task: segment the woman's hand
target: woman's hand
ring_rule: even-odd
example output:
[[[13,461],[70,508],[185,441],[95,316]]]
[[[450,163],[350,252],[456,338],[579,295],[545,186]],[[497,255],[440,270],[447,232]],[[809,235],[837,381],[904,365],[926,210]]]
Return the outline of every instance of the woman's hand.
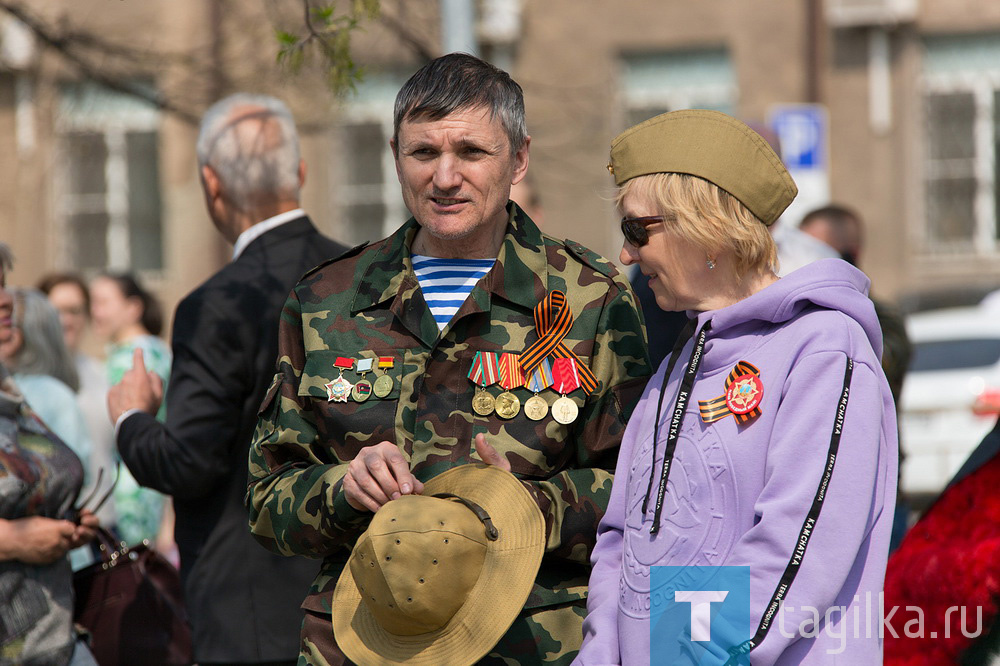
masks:
[[[99,525],[98,517],[90,510],[84,509],[80,513],[71,541],[70,550],[84,545],[95,539],[96,534],[96,529]]]
[[[52,563],[64,557],[74,545],[74,539],[77,529],[81,529],[81,538],[88,531],[93,539],[93,526],[78,526],[69,521],[35,516],[9,520],[0,520],[0,560],[15,560],[30,564],[44,565]]]

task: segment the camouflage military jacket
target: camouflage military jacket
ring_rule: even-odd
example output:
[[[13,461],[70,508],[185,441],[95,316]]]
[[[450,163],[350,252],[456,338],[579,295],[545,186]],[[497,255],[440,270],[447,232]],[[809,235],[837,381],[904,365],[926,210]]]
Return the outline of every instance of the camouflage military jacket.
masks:
[[[532,492],[547,520],[547,553],[528,606],[543,606],[585,598],[590,554],[609,497],[614,466],[625,423],[650,373],[643,327],[628,283],[613,265],[575,243],[544,236],[519,208],[512,204],[507,232],[494,267],[477,285],[445,329],[441,332],[424,300],[411,264],[410,246],[419,227],[413,218],[388,239],[354,250],[306,275],[289,296],[280,321],[278,372],[263,404],[250,455],[249,518],[254,536],[274,552],[325,558],[305,608],[328,613],[333,589],[351,549],[373,514],[352,509],[341,486],[347,463],[363,448],[385,440],[396,443],[405,454],[416,477],[424,481],[455,465],[478,461],[472,446],[476,434],[482,432]],[[519,353],[538,338],[532,311],[551,289],[565,292],[574,323],[563,343],[590,367],[600,384],[589,396],[580,388],[569,395],[581,410],[575,422],[562,426],[549,414],[540,421],[529,420],[522,411],[509,420],[474,413],[471,403],[477,389],[467,377],[476,351]],[[393,357],[391,394],[362,401],[330,402],[325,385],[342,373],[335,365],[336,359]],[[550,405],[560,396],[550,389],[540,393]],[[533,394],[525,388],[515,389],[522,403]],[[353,384],[361,378],[354,370],[342,371]],[[496,397],[503,389],[495,385],[487,389]]]

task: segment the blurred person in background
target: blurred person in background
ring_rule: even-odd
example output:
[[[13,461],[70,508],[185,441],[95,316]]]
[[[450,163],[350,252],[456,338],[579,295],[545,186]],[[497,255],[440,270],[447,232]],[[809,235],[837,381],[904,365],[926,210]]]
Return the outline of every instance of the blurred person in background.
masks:
[[[69,273],[53,273],[45,276],[38,282],[38,289],[45,293],[59,314],[66,346],[73,357],[79,379],[77,401],[86,423],[91,445],[88,477],[95,480],[99,469],[110,470],[113,466],[113,428],[106,416],[107,378],[103,362],[81,350],[85,333],[90,323],[90,296],[86,283],[80,276]],[[97,513],[101,523],[106,526],[114,526],[116,520],[113,501],[107,501]]]
[[[233,246],[233,260],[180,301],[174,318],[168,416],[164,424],[152,418],[161,403],[157,388],[149,379],[139,354],[134,367],[109,393],[109,413],[117,425],[117,444],[123,460],[143,483],[174,496],[182,576],[193,629],[195,657],[200,664],[295,663],[299,650],[300,604],[319,568],[315,560],[282,558],[259,547],[250,535],[244,498],[247,486],[247,461],[257,410],[274,375],[278,350],[278,319],[287,295],[301,275],[320,262],[343,253],[347,249],[320,234],[298,203],[306,174],[293,117],[285,105],[273,97],[239,94],[218,101],[203,116],[197,145],[198,167],[207,210],[217,230]]]
[[[142,349],[147,370],[153,372],[163,380],[165,391],[171,362],[171,350],[160,336],[163,328],[162,310],[154,296],[140,285],[134,276],[127,274],[109,274],[99,276],[93,280],[90,287],[92,319],[95,333],[107,342],[105,366],[108,385],[117,384],[127,370],[131,369],[134,349]],[[165,418],[165,404],[156,415],[161,421]]]
[[[73,623],[72,571],[66,555],[70,550],[84,545],[94,538],[98,518],[88,511],[76,512],[73,507],[82,487],[84,467],[73,451],[40,424],[5,367],[0,364],[0,621],[0,663],[40,666],[96,666],[83,641],[78,639]],[[9,247],[0,243],[0,345],[9,345],[15,336],[13,298],[6,290],[6,275],[13,263]]]
[[[799,225],[800,230],[823,242],[838,252],[841,258],[852,265],[858,265],[863,242],[863,231],[860,217],[852,210],[844,206],[832,204],[811,211],[805,215]]]
[[[78,386],[78,377],[73,360],[63,341],[62,329],[57,312],[41,292],[34,289],[15,287],[7,290],[13,302],[13,323],[10,338],[0,345],[0,359],[13,374],[14,379],[28,404],[47,426],[73,450],[87,469],[91,446],[84,419],[76,401],[75,391]]]
[[[108,274],[97,276],[90,285],[91,315],[95,333],[107,342],[105,366],[108,385],[117,384],[133,364],[133,352],[141,349],[147,370],[157,376],[165,391],[170,370],[171,352],[167,345],[159,336],[163,326],[161,308],[155,298],[129,274]],[[163,554],[176,559],[173,537],[173,513],[163,494],[150,488],[141,486],[127,469],[122,469],[120,480],[113,493],[119,537],[131,545],[148,538]],[[167,416],[164,404],[156,415],[162,421]]]

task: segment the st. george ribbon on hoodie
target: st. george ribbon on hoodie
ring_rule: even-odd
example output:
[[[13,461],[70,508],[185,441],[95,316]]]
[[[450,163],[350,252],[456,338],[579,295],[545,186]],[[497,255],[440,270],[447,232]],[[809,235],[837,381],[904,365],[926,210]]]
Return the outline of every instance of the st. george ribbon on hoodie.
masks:
[[[883,585],[894,507],[898,464],[896,414],[880,363],[882,341],[865,274],[839,259],[825,259],[803,267],[744,300],[719,310],[697,313],[693,333],[681,350],[665,387],[656,452],[652,451],[657,404],[669,358],[657,369],[630,420],[623,441],[609,505],[594,549],[583,647],[575,664],[657,664],[650,652],[650,612],[665,596],[651,593],[650,566],[746,566],[750,574],[750,611],[756,626],[741,637],[744,664],[880,664],[882,651],[878,602]],[[732,415],[710,423],[700,418],[699,403],[725,394],[725,380],[740,360],[756,366],[763,389],[759,415],[742,425]],[[691,361],[699,331],[710,323],[670,468],[658,533],[650,535],[665,448],[682,376]]]

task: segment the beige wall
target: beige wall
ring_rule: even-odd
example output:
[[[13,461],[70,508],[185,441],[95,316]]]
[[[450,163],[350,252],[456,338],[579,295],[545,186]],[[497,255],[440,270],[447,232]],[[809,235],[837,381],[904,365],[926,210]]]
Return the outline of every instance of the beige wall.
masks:
[[[738,89],[735,111],[746,120],[761,121],[772,104],[806,102],[806,2],[801,0],[668,2],[663,0],[523,0],[521,36],[513,46],[512,74],[524,86],[532,144],[530,173],[545,207],[546,232],[575,239],[616,260],[621,241],[611,200],[614,191],[605,167],[610,139],[625,127],[620,96],[622,54],[724,46],[731,56]],[[868,38],[865,29],[820,29],[818,94],[830,111],[831,198],[859,209],[867,224],[867,242],[862,261],[880,295],[890,298],[921,291],[1000,284],[1000,263],[992,258],[929,259],[918,255],[915,234],[923,214],[921,188],[922,130],[920,40],[923,35],[975,31],[1000,31],[1000,4],[973,0],[922,0],[918,22],[892,31],[892,124],[884,135],[873,132],[868,115]],[[247,3],[234,0],[46,0],[30,3],[33,10],[51,19],[64,14],[108,39],[186,54],[201,64],[193,68],[136,63],[136,73],[151,76],[159,87],[199,114],[209,101],[236,89],[268,92],[287,99],[304,129],[303,154],[309,166],[303,202],[322,229],[336,236],[347,222],[339,216],[338,183],[344,168],[336,135],[329,129],[340,107],[325,89],[321,72],[308,70],[295,77],[274,67],[273,26],[296,18],[280,12],[296,3]],[[35,82],[35,148],[31,153],[18,148],[13,74],[0,75],[0,237],[13,246],[20,259],[10,281],[29,285],[45,272],[59,267],[61,235],[53,175],[59,167],[53,124],[56,85],[73,74],[50,53],[23,75]],[[175,301],[226,262],[229,251],[205,215],[194,159],[195,128],[188,122],[164,114],[160,142],[165,264],[163,273],[144,276],[172,310]],[[374,71],[386,67],[414,71],[420,60],[393,32],[375,24],[356,36],[356,60]],[[384,1],[383,7],[433,50],[439,42],[436,2]],[[211,22],[213,2],[218,2],[224,22],[216,31]],[[385,176],[394,188],[394,173]]]

